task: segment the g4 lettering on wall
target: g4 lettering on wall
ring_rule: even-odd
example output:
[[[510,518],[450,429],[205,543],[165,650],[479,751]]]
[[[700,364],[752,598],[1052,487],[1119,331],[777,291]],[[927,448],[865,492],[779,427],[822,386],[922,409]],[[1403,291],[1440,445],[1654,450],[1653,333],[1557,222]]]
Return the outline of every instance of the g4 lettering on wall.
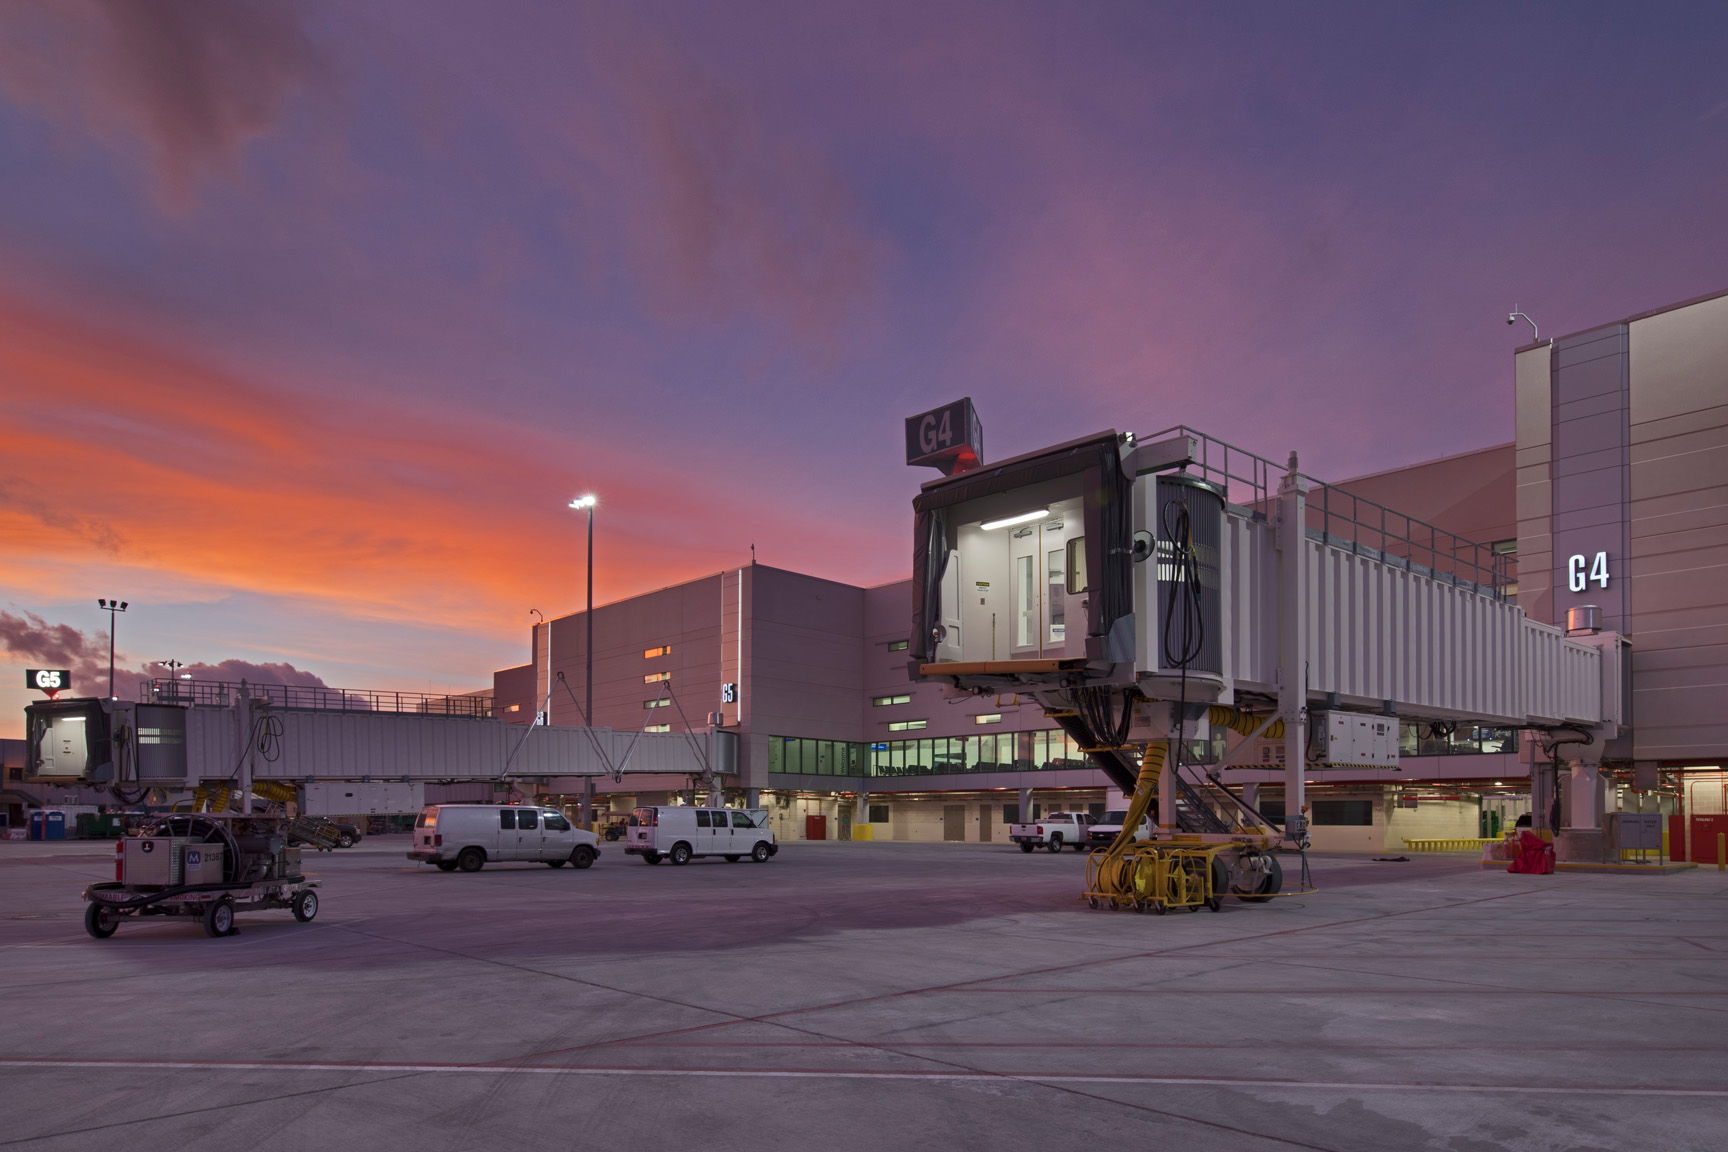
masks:
[[[1592,561],[1584,554],[1574,554],[1568,558],[1568,589],[1573,592],[1585,592],[1592,581],[1600,588],[1608,588],[1610,581],[1608,555],[1607,551],[1598,551]]]

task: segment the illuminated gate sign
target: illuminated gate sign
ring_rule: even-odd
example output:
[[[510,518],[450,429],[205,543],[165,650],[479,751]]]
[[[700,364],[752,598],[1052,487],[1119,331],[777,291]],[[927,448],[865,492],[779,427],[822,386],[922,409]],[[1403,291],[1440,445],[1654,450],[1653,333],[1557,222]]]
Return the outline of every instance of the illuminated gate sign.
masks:
[[[26,669],[26,687],[43,691],[52,695],[69,690],[71,686],[70,671],[62,669]]]
[[[1592,560],[1588,560],[1585,554],[1574,554],[1568,558],[1568,589],[1573,592],[1585,592],[1590,582],[1594,582],[1601,588],[1608,588],[1610,581],[1607,551],[1598,551]]]

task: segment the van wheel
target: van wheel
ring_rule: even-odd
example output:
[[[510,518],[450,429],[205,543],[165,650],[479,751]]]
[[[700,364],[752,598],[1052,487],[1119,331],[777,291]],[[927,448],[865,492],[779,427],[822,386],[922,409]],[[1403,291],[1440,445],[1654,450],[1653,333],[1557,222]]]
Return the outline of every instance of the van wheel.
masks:
[[[1034,845],[1026,842],[1021,842],[1019,846],[1021,851],[1028,854],[1034,851]]]
[[[435,862],[437,867],[440,871],[449,872],[454,871],[457,867],[457,861],[445,861],[441,860]]]
[[[1046,849],[1051,853],[1058,854],[1062,849],[1062,838],[1060,834],[1053,834],[1050,839]]]
[[[477,872],[485,865],[485,855],[482,849],[471,847],[460,852],[457,861],[457,865],[462,871],[470,873]]]
[[[555,868],[562,868],[568,861],[564,859],[558,859],[545,861],[549,867]]]
[[[576,869],[586,869],[594,863],[595,853],[593,849],[585,845],[575,848],[570,858],[570,862]]]
[[[688,844],[681,842],[674,845],[670,853],[670,859],[672,864],[680,866],[687,864],[692,859],[692,851]]]
[[[660,854],[656,852],[647,852],[642,854],[642,857],[646,863],[653,865],[660,863],[662,858]]]
[[[762,841],[758,841],[752,848],[751,855],[753,862],[760,863],[766,862],[772,854],[768,844]]]
[[[738,862],[743,858],[738,854],[728,854],[723,857],[729,863],[734,863]]]

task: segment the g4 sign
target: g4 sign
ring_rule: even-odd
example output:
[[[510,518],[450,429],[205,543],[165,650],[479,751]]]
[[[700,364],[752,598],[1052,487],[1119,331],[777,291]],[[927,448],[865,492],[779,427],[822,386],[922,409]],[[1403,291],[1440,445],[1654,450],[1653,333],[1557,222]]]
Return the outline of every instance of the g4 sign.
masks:
[[[26,687],[52,693],[69,690],[71,686],[70,670],[26,669]]]
[[[916,466],[935,466],[950,475],[976,468],[982,461],[982,429],[970,398],[964,398],[940,408],[909,418],[905,421],[907,465]]]
[[[1583,592],[1587,590],[1589,583],[1594,582],[1601,588],[1607,588],[1610,581],[1607,551],[1602,551],[1595,554],[1593,561],[1588,561],[1585,554],[1574,554],[1568,558],[1568,587],[1571,592]]]

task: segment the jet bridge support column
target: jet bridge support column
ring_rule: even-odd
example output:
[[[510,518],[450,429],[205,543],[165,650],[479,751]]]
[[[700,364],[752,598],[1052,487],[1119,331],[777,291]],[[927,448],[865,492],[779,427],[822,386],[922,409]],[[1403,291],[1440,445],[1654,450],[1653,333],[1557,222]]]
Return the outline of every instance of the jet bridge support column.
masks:
[[[1306,690],[1307,617],[1305,613],[1307,573],[1304,557],[1305,498],[1310,485],[1298,472],[1297,452],[1290,452],[1287,474],[1281,478],[1278,496],[1276,541],[1279,554],[1278,610],[1279,695],[1278,714],[1285,724],[1285,825],[1287,836],[1301,844],[1307,841],[1304,782],[1306,742],[1305,722]]]

